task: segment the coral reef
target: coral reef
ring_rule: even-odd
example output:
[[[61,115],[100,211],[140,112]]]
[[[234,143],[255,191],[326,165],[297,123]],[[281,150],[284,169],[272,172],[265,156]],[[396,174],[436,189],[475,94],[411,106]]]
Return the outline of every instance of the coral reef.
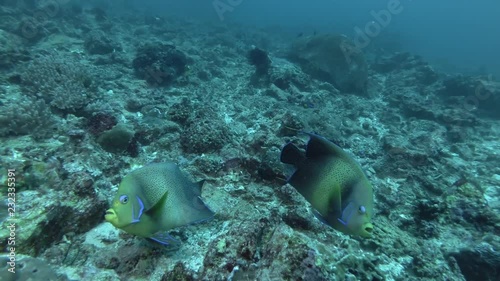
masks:
[[[134,136],[134,132],[130,128],[123,124],[118,124],[109,130],[104,132],[98,137],[97,141],[101,146],[105,150],[109,152],[116,153],[124,152],[129,146]]]
[[[133,62],[133,67],[137,76],[142,79],[153,85],[164,86],[169,85],[186,72],[188,60],[185,54],[172,45],[164,44],[157,44],[155,45],[146,45],[139,48]]]
[[[48,263],[40,259],[21,255],[17,257],[16,263],[17,267],[14,273],[7,271],[8,267],[9,258],[3,254],[0,258],[2,266],[1,265],[0,280],[14,280],[18,281],[39,280],[45,280],[64,281],[69,280],[65,276],[57,273]]]
[[[290,59],[297,62],[301,66],[304,71],[317,79],[332,83],[336,87],[341,91],[350,92],[361,94],[366,94],[368,79],[368,66],[362,52],[347,37],[339,35],[318,35],[310,37],[298,39],[293,45],[289,54]]]
[[[492,77],[466,77],[462,75],[455,75],[446,78],[443,82],[443,88],[438,93],[444,100],[462,109],[471,111],[478,110],[480,116],[485,116],[495,118],[500,118],[500,112],[498,109],[500,106],[500,83],[492,79]]]
[[[117,43],[113,42],[104,32],[98,30],[92,31],[88,33],[85,39],[84,46],[87,51],[91,54],[96,54],[103,55],[111,53],[115,51],[119,51],[120,47]]]
[[[30,134],[35,138],[44,138],[50,136],[50,128],[54,128],[54,119],[47,104],[42,100],[35,100],[29,97],[24,99],[18,98],[12,99],[6,98],[4,99],[0,98],[2,105],[0,106],[1,110],[0,117],[0,137],[25,135]]]
[[[213,112],[209,109],[200,109],[196,112],[199,114],[193,114],[188,121],[188,123],[181,134],[181,138],[180,139],[183,150],[188,153],[204,153],[217,151],[221,149],[230,139],[231,134],[227,127],[225,126],[223,121]]]
[[[437,72],[426,62],[421,57],[408,53],[397,53],[386,56],[379,57],[371,66],[371,68],[380,73],[389,74],[395,71],[408,73],[404,76],[410,79],[404,79],[404,83],[416,85],[429,85],[437,81],[439,77]]]
[[[78,113],[82,114],[83,108],[97,98],[98,94],[98,80],[93,71],[93,66],[87,66],[76,58],[71,56],[63,56],[60,54],[48,54],[33,59],[20,76],[22,80],[21,85],[24,91],[30,96],[43,100],[55,109],[64,112]]]
[[[452,257],[457,264],[467,280],[483,280],[490,281],[495,280],[498,275],[500,266],[500,254],[497,250],[499,247],[497,238],[494,242],[497,246],[493,246],[487,242],[483,242],[469,247],[465,247],[456,252],[450,253],[449,256]]]
[[[256,47],[253,47],[248,53],[248,59],[250,64],[255,66],[256,68],[256,75],[260,76],[263,75],[267,74],[271,65],[271,61],[268,55],[265,51],[260,49]]]
[[[0,69],[11,69],[20,63],[25,62],[30,60],[30,55],[28,51],[24,48],[18,45],[22,45],[20,39],[13,35],[7,32],[4,29],[0,29]]]
[[[89,132],[93,135],[99,135],[108,130],[112,129],[118,122],[116,118],[112,115],[107,113],[101,112],[99,113],[93,114],[92,116],[88,118],[87,124],[87,128]]]

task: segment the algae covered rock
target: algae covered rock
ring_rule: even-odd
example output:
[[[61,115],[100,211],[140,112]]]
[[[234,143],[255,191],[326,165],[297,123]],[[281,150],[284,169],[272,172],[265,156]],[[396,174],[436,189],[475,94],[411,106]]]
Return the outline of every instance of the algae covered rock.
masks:
[[[72,200],[63,200],[54,193],[48,193],[45,195],[36,191],[24,191],[19,197],[25,198],[17,201],[27,209],[18,211],[17,216],[19,219],[16,224],[16,253],[22,253],[37,256],[50,247],[50,245],[62,239],[64,235],[71,232],[75,233],[79,233],[87,231],[102,220],[102,214],[106,211],[107,203],[101,199],[89,197],[86,198],[80,197],[78,201]],[[3,249],[8,246],[8,240],[10,232],[8,227],[11,221],[7,220],[2,222],[0,232],[0,245]],[[58,200],[59,200],[65,203],[59,203]]]
[[[256,69],[255,74],[259,76],[261,75],[265,75],[268,73],[269,69],[271,66],[271,61],[269,57],[267,52],[259,48],[255,47],[249,51],[247,56],[248,60],[251,65],[255,66]]]
[[[346,92],[352,92],[361,94],[365,94],[367,90],[368,76],[368,66],[364,56],[360,49],[356,47],[354,43],[346,37],[342,35],[318,35],[316,36],[302,38],[295,42],[292,46],[289,53],[289,59],[299,64],[304,71],[316,79],[328,82],[332,84],[340,90]]]
[[[92,65],[84,63],[75,55],[67,55],[55,52],[37,56],[22,71],[20,78],[20,85],[24,93],[31,97],[42,100],[58,112],[67,113],[81,113],[86,106],[94,101],[98,96],[100,82],[97,68]]]
[[[408,86],[417,84],[426,85],[430,85],[438,81],[439,77],[438,73],[433,68],[430,64],[423,60],[423,58],[417,55],[413,55],[407,52],[397,52],[390,55],[378,57],[374,63],[370,65],[371,69],[377,72],[385,74],[393,72],[398,72],[399,74],[403,74],[407,77],[406,82]]]
[[[133,131],[127,126],[123,124],[119,124],[115,126],[110,130],[106,131],[98,137],[97,141],[103,149],[109,152],[114,153],[119,153],[127,150],[132,140],[134,135],[134,131]]]
[[[21,38],[17,36],[2,29],[0,29],[0,69],[10,69],[22,62],[30,61],[30,54],[27,49],[20,47],[21,43]]]
[[[147,45],[138,49],[137,54],[133,61],[133,67],[137,76],[142,79],[146,80],[150,84],[160,86],[167,86],[172,84],[175,80],[186,72],[188,68],[187,64],[188,60],[187,56],[173,45],[163,44],[159,44],[157,45]]]
[[[469,247],[465,247],[456,252],[449,253],[449,256],[455,259],[463,275],[465,276],[466,280],[481,280],[490,281],[497,280],[500,272],[500,255],[498,247],[485,242]]]
[[[500,106],[500,82],[496,81],[491,77],[473,77],[461,75],[455,75],[447,77],[443,82],[443,88],[437,93],[447,101],[454,103],[462,109],[466,111],[473,111],[478,110],[479,115],[496,118],[500,118],[500,112],[498,109]]]
[[[120,46],[109,38],[108,35],[101,31],[92,31],[85,37],[84,48],[91,54],[95,54],[102,55],[111,53],[120,48]]]
[[[212,110],[209,109],[204,111],[198,110],[190,116],[186,123],[180,138],[182,150],[187,153],[205,153],[218,151],[231,140],[231,132],[224,120],[215,114]]]
[[[59,281],[68,280],[67,276],[58,275],[54,269],[46,262],[40,259],[22,255],[16,255],[15,266],[15,270],[9,271],[12,267],[8,264],[10,260],[8,255],[2,255],[0,258],[1,262],[0,269],[0,280],[13,280],[17,281],[40,280],[50,280]]]

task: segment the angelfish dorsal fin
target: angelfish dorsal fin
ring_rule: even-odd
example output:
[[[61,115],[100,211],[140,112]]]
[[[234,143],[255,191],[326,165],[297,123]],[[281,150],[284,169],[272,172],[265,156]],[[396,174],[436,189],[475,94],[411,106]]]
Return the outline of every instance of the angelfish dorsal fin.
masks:
[[[306,133],[310,138],[307,144],[306,153],[306,158],[311,159],[327,156],[341,157],[344,153],[341,148],[336,145],[323,137],[310,133]]]
[[[341,215],[337,220],[345,226],[347,226],[349,222],[350,217],[351,218],[355,211],[355,206],[353,202],[349,202],[346,207],[342,210],[341,211]]]

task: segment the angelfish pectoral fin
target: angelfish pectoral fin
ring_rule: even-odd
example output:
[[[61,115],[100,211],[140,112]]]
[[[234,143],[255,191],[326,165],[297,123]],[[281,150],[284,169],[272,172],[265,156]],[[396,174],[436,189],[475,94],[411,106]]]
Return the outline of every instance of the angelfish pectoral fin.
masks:
[[[159,233],[155,233],[153,236],[149,237],[148,238],[163,245],[168,246],[179,246],[181,242],[171,236],[166,232],[157,232]]]
[[[132,219],[131,223],[138,223],[143,214],[144,210],[144,205],[141,199],[137,196],[136,195],[137,203],[138,204],[133,204],[132,209]]]
[[[352,201],[342,210],[341,217],[337,220],[346,227],[349,222],[349,220],[355,210],[355,207]]]

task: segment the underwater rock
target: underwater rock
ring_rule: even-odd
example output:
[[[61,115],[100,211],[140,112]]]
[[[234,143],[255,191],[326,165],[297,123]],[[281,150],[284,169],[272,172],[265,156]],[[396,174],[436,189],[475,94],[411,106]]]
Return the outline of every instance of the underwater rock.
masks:
[[[379,57],[371,66],[372,69],[380,73],[387,73],[398,70],[409,70],[414,69],[427,64],[421,57],[407,52],[397,52],[391,55]]]
[[[73,129],[67,131],[67,136],[72,140],[76,142],[80,142],[84,140],[86,135],[86,133],[84,130],[80,129]]]
[[[470,183],[466,183],[457,187],[456,192],[446,198],[447,204],[449,211],[449,219],[455,223],[465,226],[467,225],[485,233],[498,231],[498,227],[500,224],[500,219],[496,213],[490,208],[485,208],[485,201],[482,189],[482,187],[474,185]]]
[[[160,281],[178,280],[179,281],[192,281],[197,280],[193,277],[194,273],[192,272],[183,265],[183,263],[179,262],[175,265],[175,266],[173,270],[169,272],[166,272],[162,277]]]
[[[426,166],[430,164],[431,157],[424,151],[418,147],[413,147],[408,145],[408,140],[397,135],[389,134],[381,139],[382,148],[387,154],[390,159],[392,165],[397,164],[396,166],[401,169],[405,168],[410,169],[418,167]],[[389,173],[396,173],[394,174],[389,174],[396,177],[398,169],[391,169]]]
[[[13,68],[19,64],[19,63],[28,61],[31,59],[30,54],[27,49],[23,48],[21,43],[21,39],[15,35],[0,29],[0,69],[6,70]]]
[[[100,199],[88,197],[79,197],[78,201],[64,200],[67,203],[63,204],[53,201],[52,196],[43,196],[39,193],[30,191],[25,191],[22,195],[32,201],[29,205],[26,205],[26,212],[20,212],[19,216],[23,216],[23,220],[19,220],[17,224],[22,231],[17,233],[16,240],[16,252],[37,256],[52,244],[61,240],[64,234],[71,232],[78,233],[85,232],[102,220],[102,215],[105,211],[108,203]],[[9,222],[4,222],[0,236],[0,246],[7,247],[7,239],[9,236],[8,229],[5,224]]]
[[[97,71],[94,66],[83,63],[78,58],[59,53],[39,56],[31,62],[24,70],[21,75],[21,86],[25,93],[31,96],[44,101],[59,112],[68,113],[81,113],[84,107],[93,102],[97,97],[99,92],[98,88],[100,81],[97,76]]]
[[[116,43],[111,40],[108,35],[101,31],[90,31],[86,37],[84,43],[84,47],[89,53],[93,55],[95,54],[102,55],[111,53],[120,48],[120,46]]]
[[[402,53],[399,52],[392,55],[378,58],[374,63],[370,65],[371,69],[383,74],[399,71],[398,75],[405,76],[408,84],[430,85],[439,80],[439,74],[426,62],[419,56],[410,54],[406,52]]]
[[[292,112],[286,112],[280,119],[281,123],[279,129],[277,133],[278,136],[293,136],[298,135],[296,134],[305,128],[304,124],[299,115]]]
[[[308,92],[312,90],[312,84],[311,77],[302,71],[300,67],[289,61],[285,59],[281,58],[273,58],[273,67],[269,73],[269,79],[272,84],[268,91],[276,92],[278,90],[294,95],[295,91],[304,91]],[[280,100],[285,100],[287,97],[284,95],[278,94],[279,98],[276,99]],[[271,94],[271,96],[276,96],[276,94]],[[273,87],[275,88],[273,91]]]
[[[362,52],[347,37],[340,35],[319,35],[298,39],[292,46],[289,53],[289,59],[299,64],[304,71],[316,79],[331,83],[341,91],[362,94],[366,94],[368,81],[368,65]]]
[[[27,97],[25,97],[15,102],[11,102],[6,99],[0,99],[0,102],[6,102],[5,106],[2,106],[2,109],[0,113],[0,137],[14,136],[27,135],[31,134],[34,138],[39,139],[50,137],[53,132],[52,128],[54,127],[54,117],[51,113],[48,105],[42,100],[37,100]]]
[[[444,88],[440,91],[436,92],[446,101],[457,106],[457,107],[466,112],[478,110],[479,114],[489,117],[500,118],[500,90],[500,82],[495,81],[490,78],[459,75],[455,75],[447,78],[443,82]]]
[[[414,67],[407,63],[412,56],[410,53],[406,52],[400,53],[399,52],[389,56],[384,56],[377,59],[371,66],[372,69],[380,73],[387,73],[395,70],[402,69],[408,69]]]
[[[106,12],[103,8],[99,7],[94,7],[89,10],[89,13],[95,17],[96,21],[100,22],[104,21],[108,19],[108,16]]]
[[[468,76],[462,75],[454,75],[456,76],[451,76],[443,80],[443,84],[444,88],[438,93],[442,96],[465,96],[474,95],[478,80]]]
[[[205,269],[205,275],[213,277],[208,279],[216,280],[221,278],[215,278],[214,274],[218,274],[213,270],[216,268],[224,269],[221,272],[231,273],[235,267],[239,267],[243,269],[249,266],[250,264],[259,260],[261,256],[261,245],[264,233],[269,231],[269,220],[264,219],[243,222],[236,227],[231,228],[228,234],[220,235],[211,240],[203,262]]]
[[[123,277],[132,275],[145,277],[151,274],[154,270],[155,258],[161,254],[161,249],[155,249],[151,247],[146,247],[137,243],[120,246],[122,247],[112,249],[107,249],[97,256],[95,261],[97,268],[112,269],[119,275]]]
[[[297,208],[290,211],[282,215],[282,219],[284,223],[285,223],[294,229],[303,230],[312,230],[313,228],[313,222],[315,222],[311,219],[310,214],[307,209],[302,208],[300,209]]]
[[[123,124],[119,124],[115,126],[110,130],[106,131],[98,137],[97,141],[103,149],[109,152],[114,153],[118,153],[126,151],[130,148],[131,141],[132,141],[134,136],[134,132],[127,126]]]
[[[449,256],[455,259],[462,273],[467,280],[474,280],[491,281],[498,280],[498,275],[500,272],[500,248],[495,248],[491,245],[485,242],[473,246],[463,248],[456,252],[450,253]]]
[[[89,118],[87,122],[87,130],[93,135],[99,135],[104,132],[111,129],[116,125],[118,121],[117,120],[113,115],[106,113],[97,113],[89,117]]]
[[[428,85],[432,84],[437,81],[438,81],[439,75],[438,77],[438,73],[429,65],[427,64],[419,67],[415,69],[415,75],[416,79],[421,83],[419,84]]]
[[[230,132],[223,120],[212,114],[201,114],[203,115],[189,119],[189,124],[183,131],[180,138],[182,149],[188,153],[204,153],[218,151],[230,140]]]
[[[133,61],[133,67],[137,76],[142,79],[146,80],[149,84],[161,86],[168,86],[187,71],[188,58],[184,53],[174,47],[176,46],[165,44],[160,44],[156,45],[147,45],[138,49],[136,56]]]
[[[58,275],[54,269],[46,262],[40,259],[22,255],[16,255],[15,267],[15,273],[8,272],[9,266],[8,264],[9,258],[7,255],[2,255],[0,258],[1,262],[0,269],[0,280],[25,281],[38,280],[57,281],[61,281],[68,280],[67,276]]]
[[[194,109],[191,101],[187,98],[182,98],[181,102],[173,104],[169,109],[167,113],[168,118],[171,120],[180,124],[185,124],[185,123],[191,115]]]
[[[256,47],[253,47],[248,53],[247,57],[250,64],[255,66],[256,70],[255,74],[259,76],[267,74],[271,65],[271,61],[269,57],[267,52],[263,50]]]

